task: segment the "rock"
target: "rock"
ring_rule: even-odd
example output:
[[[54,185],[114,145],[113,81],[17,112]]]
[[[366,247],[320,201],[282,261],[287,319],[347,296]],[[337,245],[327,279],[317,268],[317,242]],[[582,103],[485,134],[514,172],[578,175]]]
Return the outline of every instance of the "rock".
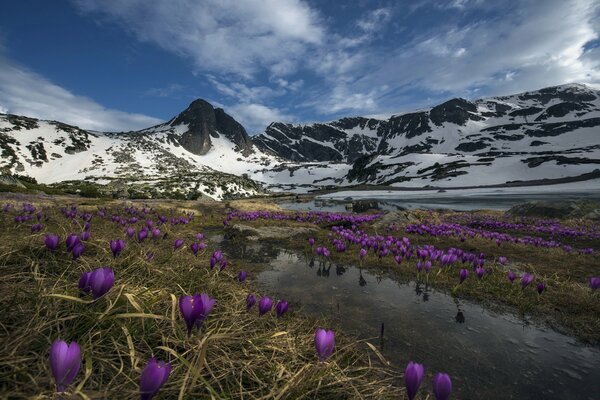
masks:
[[[403,225],[415,223],[419,223],[420,221],[412,212],[408,211],[393,211],[387,213],[373,223],[372,227],[379,230],[384,229],[393,224],[399,225]]]
[[[527,217],[550,218],[581,218],[600,219],[600,202],[589,200],[568,200],[566,201],[534,201],[516,205],[507,211],[506,215],[512,217]]]
[[[228,234],[240,235],[251,241],[256,241],[266,239],[288,239],[300,236],[308,236],[317,233],[319,229],[315,227],[289,226],[261,227],[258,228],[242,224],[234,224],[228,228]]]
[[[0,175],[0,184],[12,186],[15,186],[21,188],[25,188],[27,187],[16,178],[12,176],[8,175]]]

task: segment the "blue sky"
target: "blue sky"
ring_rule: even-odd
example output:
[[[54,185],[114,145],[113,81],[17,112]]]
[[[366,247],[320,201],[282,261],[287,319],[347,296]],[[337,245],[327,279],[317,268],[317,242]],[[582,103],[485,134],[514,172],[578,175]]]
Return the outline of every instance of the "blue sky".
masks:
[[[345,116],[391,114],[429,106],[456,96],[471,98],[513,93],[571,82],[600,85],[600,0],[421,0],[399,1],[361,0],[348,1],[304,0],[25,0],[4,2],[0,18],[0,111],[68,122],[89,129],[118,131],[143,128],[172,118],[199,96],[228,111],[252,133],[261,132],[271,121],[302,122],[325,121]]]

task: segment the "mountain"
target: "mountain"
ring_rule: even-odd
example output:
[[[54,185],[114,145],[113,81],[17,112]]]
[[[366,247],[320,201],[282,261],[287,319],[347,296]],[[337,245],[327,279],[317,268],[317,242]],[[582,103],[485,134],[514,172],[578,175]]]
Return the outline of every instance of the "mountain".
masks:
[[[0,114],[0,173],[26,175],[46,184],[94,184],[104,192],[118,196],[196,198],[206,196],[217,199],[230,198],[261,193],[266,189],[306,191],[316,186],[380,184],[408,187],[455,187],[504,184],[516,181],[586,177],[600,166],[600,92],[584,85],[570,84],[507,96],[491,97],[472,101],[456,98],[431,108],[392,116],[387,119],[352,117],[325,123],[298,125],[274,122],[261,134],[250,138],[243,126],[222,110],[201,99],[193,101],[187,109],[167,122],[144,130],[118,133],[90,131],[55,121],[48,121],[8,114]]]
[[[107,191],[119,196],[128,194],[145,197],[155,197],[159,195],[192,198],[206,196],[218,199],[256,194],[263,191],[262,186],[245,176],[246,170],[271,162],[273,158],[256,151],[244,128],[220,108],[215,108],[208,102],[198,98],[187,109],[166,123],[139,131],[114,133],[90,131],[55,121],[45,121],[27,117],[0,113],[0,147],[3,155],[0,161],[0,171],[5,174],[21,174],[35,178],[39,183],[55,184],[59,182],[91,182],[106,187]]]
[[[253,138],[254,144],[263,151],[294,162],[333,162],[350,164],[351,168],[339,183],[401,184],[408,186],[434,184],[440,186],[467,186],[487,183],[498,184],[516,180],[558,178],[592,171],[600,165],[600,92],[584,85],[569,84],[509,96],[493,97],[472,101],[457,97],[432,108],[393,116],[386,120],[360,117],[341,119],[333,122],[304,125],[273,123],[261,134]]]

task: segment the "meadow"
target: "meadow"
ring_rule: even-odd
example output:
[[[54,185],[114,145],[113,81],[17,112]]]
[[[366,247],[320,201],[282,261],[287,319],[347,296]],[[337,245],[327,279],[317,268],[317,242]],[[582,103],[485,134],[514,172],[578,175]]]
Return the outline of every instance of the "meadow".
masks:
[[[344,332],[327,319],[317,319],[264,291],[253,279],[264,265],[224,251],[210,236],[226,235],[241,246],[246,239],[240,232],[239,225],[260,229],[283,229],[291,232],[286,238],[258,240],[307,255],[318,263],[354,264],[373,272],[391,272],[410,281],[424,281],[441,291],[519,315],[527,315],[592,347],[600,344],[599,251],[600,227],[587,221],[514,220],[495,212],[462,213],[414,211],[416,222],[374,227],[381,214],[375,212],[367,214],[284,212],[268,201],[208,203],[179,201],[113,201],[60,196],[3,195],[0,231],[0,301],[3,309],[0,319],[0,396],[8,398],[145,398],[278,399],[287,398],[446,399],[451,397],[452,371],[430,371],[417,360],[406,359],[401,365],[388,362],[371,340],[360,340]],[[79,361],[57,373],[68,360],[56,341],[77,342]],[[48,361],[51,354],[60,361]]]

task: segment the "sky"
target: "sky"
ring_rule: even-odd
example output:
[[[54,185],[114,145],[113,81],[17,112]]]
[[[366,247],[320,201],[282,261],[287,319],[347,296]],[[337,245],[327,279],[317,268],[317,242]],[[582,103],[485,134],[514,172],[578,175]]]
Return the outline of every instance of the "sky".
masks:
[[[273,121],[296,123],[328,121],[347,116],[388,115],[432,106],[454,97],[473,98],[504,95],[574,82],[600,86],[600,0],[330,0],[24,0],[4,2],[0,16],[0,111],[69,123],[88,130],[123,131],[145,128],[171,119],[199,97],[225,110],[245,126],[250,134],[260,133]]]

